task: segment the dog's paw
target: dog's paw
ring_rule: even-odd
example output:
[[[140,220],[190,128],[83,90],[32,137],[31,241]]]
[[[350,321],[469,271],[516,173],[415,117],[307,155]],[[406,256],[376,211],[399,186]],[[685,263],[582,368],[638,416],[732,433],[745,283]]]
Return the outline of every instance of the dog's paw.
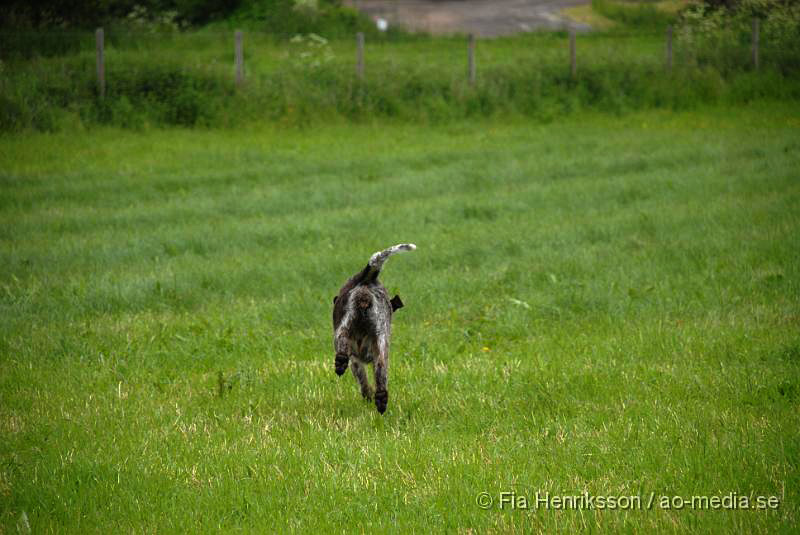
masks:
[[[337,354],[335,358],[335,371],[338,376],[342,376],[347,369],[349,363],[349,359],[347,355]]]
[[[384,390],[380,390],[375,393],[374,399],[375,397],[375,404],[377,409],[380,414],[384,413],[387,407],[388,401],[388,391]]]

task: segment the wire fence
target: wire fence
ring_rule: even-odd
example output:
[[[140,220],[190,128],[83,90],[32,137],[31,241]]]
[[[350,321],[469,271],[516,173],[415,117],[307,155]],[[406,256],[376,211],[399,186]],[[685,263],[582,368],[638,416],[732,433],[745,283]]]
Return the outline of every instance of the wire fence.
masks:
[[[329,41],[315,34],[299,35],[287,41],[266,33],[250,31],[138,32],[99,28],[94,32],[0,32],[0,48],[4,56],[0,65],[0,130],[18,129],[59,113],[58,108],[73,109],[85,120],[119,123],[121,117],[134,115],[127,109],[147,107],[157,122],[194,125],[198,122],[237,121],[230,109],[232,97],[241,114],[276,119],[299,113],[308,116],[330,112],[350,117],[368,114],[412,116],[419,112],[429,116],[469,115],[501,109],[542,110],[554,102],[561,108],[574,108],[574,103],[614,109],[621,106],[670,105],[695,99],[713,99],[726,90],[721,80],[743,75],[765,78],[760,87],[747,89],[746,93],[783,90],[767,73],[797,69],[796,51],[787,53],[755,19],[750,30],[718,39],[671,26],[655,32],[577,33],[573,31],[531,33],[511,38],[477,39],[473,36],[378,38],[357,34],[351,39]]]
[[[82,56],[94,48],[98,86],[102,88],[114,71],[113,61],[119,60],[118,67],[125,68],[130,55],[143,52],[157,54],[161,60],[171,61],[181,57],[187,61],[185,68],[202,68],[203,61],[210,70],[224,71],[227,66],[232,80],[238,85],[244,83],[247,73],[256,78],[270,70],[278,70],[288,65],[305,64],[310,68],[332,67],[343,68],[349,63],[355,77],[362,79],[372,70],[382,73],[387,67],[414,66],[423,70],[427,64],[438,70],[448,64],[448,72],[461,63],[467,82],[475,84],[481,69],[538,61],[548,63],[560,60],[573,76],[577,76],[581,66],[596,66],[614,63],[663,64],[665,69],[709,63],[724,67],[733,60],[739,68],[760,69],[764,52],[759,20],[754,18],[749,42],[725,43],[725,50],[701,49],[710,42],[699,43],[696,36],[668,27],[661,32],[616,33],[609,35],[580,34],[572,30],[545,35],[511,44],[508,39],[477,40],[472,34],[460,41],[456,38],[437,40],[435,50],[426,45],[424,40],[379,40],[370,44],[362,33],[356,34],[351,42],[341,41],[331,42],[315,35],[299,36],[287,43],[276,41],[273,36],[256,32],[178,32],[156,33],[98,29],[93,35],[86,32],[0,32],[4,60],[9,63],[34,58]],[[768,58],[778,58],[767,41],[766,46]],[[721,61],[722,53],[730,59]],[[588,42],[590,50],[581,47]]]

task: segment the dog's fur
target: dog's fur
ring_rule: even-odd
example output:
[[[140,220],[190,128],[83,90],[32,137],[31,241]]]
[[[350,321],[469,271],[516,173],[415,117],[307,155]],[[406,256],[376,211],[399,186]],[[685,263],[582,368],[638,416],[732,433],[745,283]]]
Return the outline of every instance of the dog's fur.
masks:
[[[389,347],[392,314],[404,305],[398,295],[389,300],[387,291],[378,280],[384,262],[395,253],[416,250],[415,244],[399,244],[373,254],[366,267],[347,281],[334,299],[333,316],[335,363],[335,370],[338,376],[343,375],[349,365],[353,374],[360,386],[362,395],[368,400],[374,399],[377,410],[383,414],[387,407],[388,395],[387,391]],[[365,368],[371,362],[374,366],[375,388],[374,392],[368,381]]]

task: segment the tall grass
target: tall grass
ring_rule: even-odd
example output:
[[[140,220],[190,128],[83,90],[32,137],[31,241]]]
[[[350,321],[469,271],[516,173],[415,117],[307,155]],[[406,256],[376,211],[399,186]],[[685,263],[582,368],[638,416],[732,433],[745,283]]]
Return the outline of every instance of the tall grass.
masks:
[[[473,88],[466,81],[466,45],[462,38],[386,38],[367,42],[365,81],[354,79],[355,44],[350,40],[285,42],[268,35],[248,32],[245,37],[245,87],[234,88],[232,34],[206,31],[160,35],[109,32],[107,57],[107,95],[102,100],[97,96],[92,35],[84,35],[85,50],[61,56],[3,63],[5,75],[0,85],[0,129],[4,131],[74,129],[100,124],[139,128],[150,125],[225,126],[269,122],[294,125],[318,124],[332,120],[360,120],[378,118],[430,122],[499,115],[518,115],[548,121],[583,109],[616,113],[649,108],[684,109],[710,102],[745,103],[755,98],[792,99],[800,95],[797,73],[783,69],[767,45],[762,51],[762,71],[752,73],[747,49],[741,51],[738,67],[731,63],[731,54],[718,64],[686,43],[675,42],[675,68],[669,72],[665,69],[663,34],[600,34],[581,36],[578,43],[578,73],[574,79],[569,76],[567,37],[563,34],[537,34],[479,42],[477,55],[478,81]]]

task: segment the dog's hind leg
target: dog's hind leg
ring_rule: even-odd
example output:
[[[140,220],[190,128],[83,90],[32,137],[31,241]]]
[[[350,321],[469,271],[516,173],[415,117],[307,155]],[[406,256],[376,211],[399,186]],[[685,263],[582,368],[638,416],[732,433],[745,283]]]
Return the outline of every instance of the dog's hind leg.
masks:
[[[349,331],[353,316],[352,311],[348,310],[337,329],[334,336],[335,362],[335,373],[340,376],[344,374],[348,366],[349,358],[352,352],[351,341],[349,335]]]
[[[358,383],[359,383],[362,395],[365,399],[371,401],[373,398],[373,390],[368,381],[366,371],[364,365],[356,359],[352,359],[350,362],[350,367],[353,374]]]
[[[377,341],[376,356],[374,363],[374,371],[376,387],[374,398],[376,407],[379,413],[384,414],[388,403],[388,393],[387,386],[388,380],[389,338],[384,334],[380,334]]]

